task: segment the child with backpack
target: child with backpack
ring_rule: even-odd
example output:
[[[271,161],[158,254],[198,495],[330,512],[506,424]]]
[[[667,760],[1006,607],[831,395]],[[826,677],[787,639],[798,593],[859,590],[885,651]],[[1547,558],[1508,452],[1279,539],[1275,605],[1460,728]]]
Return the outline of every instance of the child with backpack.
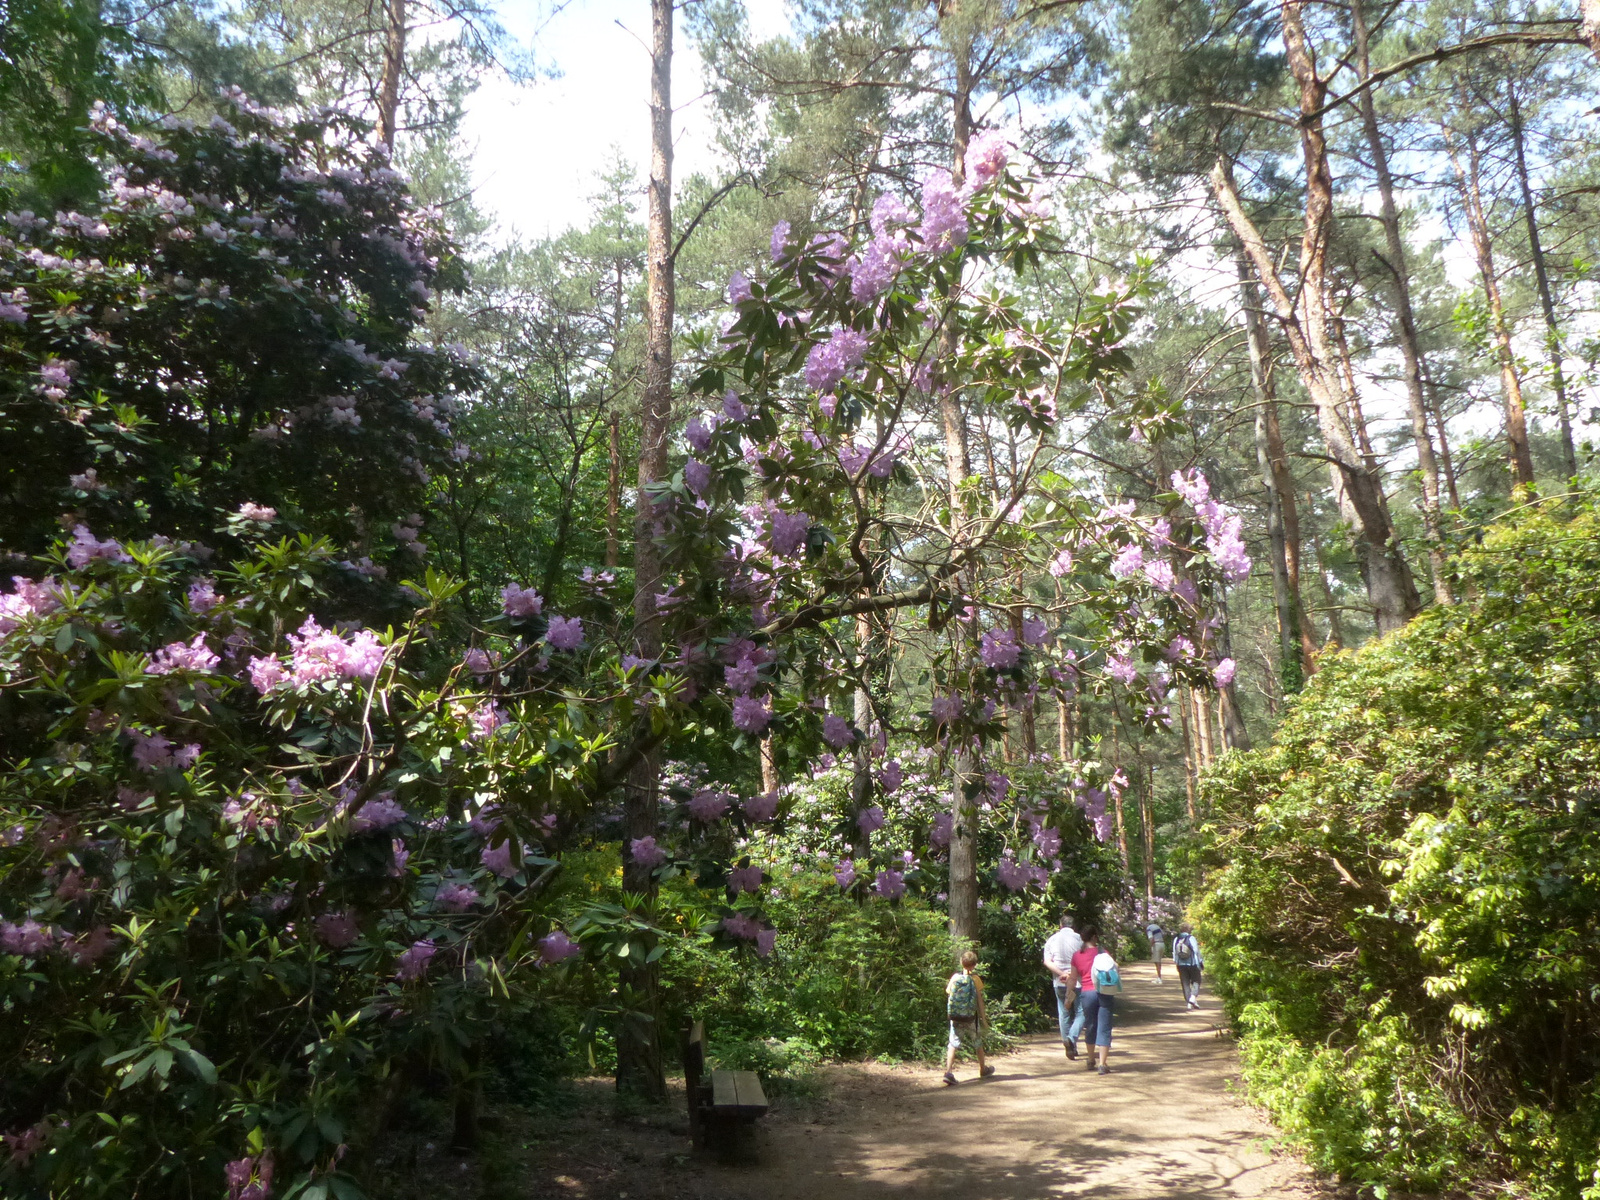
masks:
[[[1116,963],[1112,955],[1102,950],[1098,950],[1090,966],[1089,975],[1094,987],[1083,992],[1083,1011],[1087,1044],[1087,1067],[1102,1075],[1109,1074],[1108,1060],[1116,1002],[1123,989]]]
[[[974,1050],[978,1062],[980,1078],[992,1075],[995,1069],[985,1063],[982,1033],[986,1020],[983,980],[973,972],[979,958],[973,950],[966,950],[961,957],[961,970],[951,976],[946,986],[949,1032],[943,1081],[948,1087],[958,1083],[953,1071],[956,1054],[965,1043]]]
[[[1198,997],[1201,983],[1203,960],[1200,949],[1189,924],[1184,922],[1172,943],[1172,956],[1177,969],[1188,1010],[1199,1010]]]

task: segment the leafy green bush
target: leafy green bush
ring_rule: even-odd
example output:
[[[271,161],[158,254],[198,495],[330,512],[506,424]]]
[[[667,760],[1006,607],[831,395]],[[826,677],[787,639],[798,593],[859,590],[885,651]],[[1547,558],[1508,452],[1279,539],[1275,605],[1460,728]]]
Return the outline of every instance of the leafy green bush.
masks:
[[[1272,748],[1226,758],[1206,780],[1206,882],[1200,912],[1210,966],[1243,1040],[1249,1086],[1322,1167],[1375,1187],[1439,1188],[1514,1178],[1529,1196],[1600,1197],[1600,642],[1600,527],[1592,495],[1569,520],[1545,511],[1523,512],[1494,530],[1455,563],[1462,604],[1430,610],[1398,634],[1327,662],[1287,717]]]

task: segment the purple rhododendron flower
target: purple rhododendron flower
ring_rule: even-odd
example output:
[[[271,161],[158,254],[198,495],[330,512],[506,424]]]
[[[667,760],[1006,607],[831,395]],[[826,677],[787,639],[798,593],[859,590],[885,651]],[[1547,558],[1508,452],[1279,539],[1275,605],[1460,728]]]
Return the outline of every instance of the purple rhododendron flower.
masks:
[[[215,590],[213,581],[208,578],[201,578],[193,581],[187,590],[188,603],[191,610],[197,613],[207,612],[221,603],[222,598]]]
[[[851,297],[859,304],[870,304],[892,284],[900,270],[910,246],[902,236],[879,233],[870,242],[861,256],[851,262]]]
[[[203,634],[197,634],[190,644],[175,641],[157,651],[145,669],[148,674],[163,675],[181,671],[208,673],[219,664],[219,657],[207,648]]]
[[[392,851],[393,861],[389,872],[393,876],[398,877],[404,874],[407,863],[411,853],[402,839],[396,838],[392,842]]]
[[[417,941],[398,957],[395,976],[398,981],[403,983],[417,980],[425,974],[433,957],[438,950],[432,939],[423,939]]]
[[[229,1162],[225,1167],[225,1178],[229,1187],[228,1200],[266,1200],[270,1196],[273,1173],[273,1164],[270,1154],[263,1154],[258,1157],[247,1157]]]
[[[1121,655],[1114,654],[1107,657],[1107,673],[1113,678],[1126,685],[1131,685],[1137,677],[1137,668],[1131,660]]]
[[[343,949],[352,944],[359,934],[359,928],[353,918],[346,910],[321,914],[313,923],[317,938],[333,949]]]
[[[463,664],[469,672],[477,676],[484,676],[492,673],[498,665],[498,653],[492,656],[481,648],[470,648],[463,657]]]
[[[377,830],[385,830],[408,819],[409,814],[396,801],[393,792],[382,792],[367,800],[355,813],[350,822],[351,833],[362,833]]]
[[[705,823],[710,823],[721,819],[731,807],[731,800],[726,794],[710,789],[701,789],[694,794],[687,804],[687,810],[695,820]]]
[[[750,410],[740,399],[737,392],[731,388],[725,393],[723,401],[723,413],[729,421],[737,424],[746,421],[750,415]]]
[[[741,806],[746,817],[751,821],[762,822],[770,820],[775,816],[781,798],[776,790],[748,798]]]
[[[742,868],[734,868],[729,871],[728,880],[730,888],[736,893],[745,892],[755,893],[761,888],[763,874],[762,867],[755,865],[750,865]]]
[[[1050,637],[1049,627],[1043,619],[1030,617],[1023,620],[1022,625],[1022,637],[1025,644],[1032,646],[1040,646],[1049,641]]]
[[[1137,543],[1130,543],[1119,551],[1114,558],[1111,567],[1112,574],[1123,579],[1130,578],[1140,573],[1144,565],[1143,550]]]
[[[666,861],[668,855],[658,845],[654,836],[648,836],[631,840],[629,848],[630,856],[635,863],[647,867],[655,867]]]
[[[933,698],[931,705],[931,715],[935,725],[946,724],[954,721],[960,716],[962,705],[959,698],[952,695]]]
[[[771,721],[772,711],[763,698],[748,696],[735,697],[732,707],[732,718],[734,726],[741,731],[754,734],[760,734]]]
[[[848,328],[837,328],[830,333],[825,340],[813,345],[808,353],[805,369],[805,378],[808,387],[819,393],[831,392],[848,372],[864,361],[869,342],[865,335]]]
[[[67,547],[67,557],[70,564],[79,569],[86,567],[90,561],[101,560],[120,562],[131,562],[131,557],[125,553],[121,544],[114,539],[97,540],[87,526],[79,524],[74,527],[72,544]]]
[[[564,617],[551,615],[545,640],[553,649],[564,651],[575,650],[584,640],[584,631],[581,617]]]
[[[495,875],[501,878],[511,878],[519,868],[512,860],[512,844],[509,838],[496,845],[485,847],[480,853],[480,862]]]
[[[1011,631],[1007,629],[990,629],[982,635],[980,647],[980,656],[985,665],[995,669],[1009,669],[1018,665],[1020,654],[1020,650]]]
[[[838,885],[841,889],[847,889],[853,885],[858,875],[852,859],[845,859],[835,868],[834,876]]]
[[[1232,658],[1223,658],[1210,669],[1216,685],[1220,688],[1225,688],[1232,684],[1236,673],[1236,664]]]
[[[1034,836],[1034,843],[1043,857],[1051,859],[1056,858],[1060,853],[1062,841],[1060,833],[1055,827],[1042,827]]]
[[[686,486],[698,496],[705,497],[710,491],[715,475],[713,469],[707,464],[691,457],[685,462],[684,475]]]
[[[56,935],[52,929],[40,925],[32,918],[16,924],[0,921],[0,951],[23,957],[39,957],[53,949],[56,941]]]
[[[769,539],[769,548],[775,557],[788,557],[797,552],[805,543],[811,523],[811,517],[803,512],[790,513],[776,510],[772,515]]]
[[[287,673],[282,663],[276,657],[252,657],[249,666],[249,674],[252,683],[260,693],[264,694],[277,686],[287,678]]]
[[[743,657],[735,665],[724,668],[725,681],[732,692],[741,695],[748,694],[759,681],[759,665],[749,657]]]
[[[531,587],[523,588],[512,583],[502,588],[502,609],[505,615],[515,618],[522,618],[537,615],[542,612],[543,599],[537,591]]]
[[[903,770],[898,760],[890,760],[878,776],[879,785],[885,794],[893,794],[901,785],[903,781]]]
[[[988,772],[985,776],[985,782],[986,788],[994,803],[999,804],[1009,791],[1011,786],[1010,776],[996,772]]]
[[[791,228],[790,222],[786,220],[780,220],[773,228],[770,240],[770,249],[772,260],[776,262],[780,261],[784,255]]]
[[[734,270],[731,274],[727,288],[727,297],[730,304],[736,306],[751,298],[752,292],[750,281],[741,270]]]
[[[1144,572],[1147,579],[1153,587],[1161,591],[1170,592],[1176,587],[1176,577],[1174,569],[1170,562],[1164,559],[1156,559],[1144,563]]]
[[[694,416],[688,422],[685,428],[685,440],[696,453],[704,454],[710,450],[715,425],[708,426],[699,416]]]
[[[868,835],[883,828],[886,823],[886,816],[882,807],[874,805],[861,811],[856,818],[856,823],[861,832]]]
[[[1069,550],[1063,548],[1051,561],[1048,566],[1048,570],[1051,575],[1058,578],[1064,577],[1071,572],[1074,564],[1073,556]]]
[[[1004,137],[996,131],[986,131],[969,144],[966,157],[968,175],[974,187],[982,187],[993,181],[1004,170],[1008,160],[1008,146]]]
[[[440,886],[435,895],[435,903],[445,911],[455,913],[464,912],[481,899],[480,893],[468,884],[452,883]]]
[[[38,583],[19,576],[13,576],[15,592],[0,597],[0,636],[10,633],[25,619],[46,614],[60,607],[59,590],[55,580],[49,577]]]
[[[243,519],[263,524],[270,523],[276,520],[278,514],[276,509],[269,506],[259,505],[252,502],[244,502],[237,511],[237,515]]]
[[[898,899],[906,894],[906,888],[903,872],[891,869],[886,869],[878,871],[872,890],[882,898],[888,900]]]
[[[291,651],[292,669],[290,680],[294,686],[340,677],[369,680],[375,676],[384,659],[384,651],[375,634],[367,630],[358,630],[347,640],[335,631],[323,629],[313,617],[308,616],[297,634],[288,635]]]
[[[507,723],[507,719],[497,705],[490,701],[486,701],[468,712],[469,740],[476,740],[491,736],[498,728]]]
[[[942,812],[935,815],[932,821],[929,837],[930,846],[938,847],[948,846],[953,832],[953,817],[951,813]]]
[[[757,955],[764,958],[770,955],[775,947],[777,934],[776,930],[769,928],[762,928],[757,932],[755,940],[755,947]]]
[[[941,253],[964,244],[968,237],[969,227],[963,200],[949,172],[936,171],[923,182],[921,195],[923,215],[919,231],[925,252]]]
[[[875,234],[883,235],[892,225],[906,225],[912,223],[913,217],[903,201],[897,196],[890,194],[884,194],[875,201],[870,218],[870,225]]]
[[[547,965],[553,965],[582,954],[581,946],[572,940],[564,931],[555,930],[538,941],[540,961]]]
[[[1018,891],[1025,887],[1028,879],[1028,875],[1024,868],[1011,857],[1011,853],[1008,849],[997,866],[997,876],[1001,885],[1011,891]]]
[[[828,714],[822,721],[822,735],[825,742],[835,749],[841,749],[855,742],[855,732],[844,717],[834,714]]]

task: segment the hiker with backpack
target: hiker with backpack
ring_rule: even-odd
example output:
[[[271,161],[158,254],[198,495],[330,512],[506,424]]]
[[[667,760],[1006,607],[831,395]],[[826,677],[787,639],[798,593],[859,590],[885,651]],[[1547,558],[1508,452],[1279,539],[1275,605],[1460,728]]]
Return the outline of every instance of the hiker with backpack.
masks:
[[[1068,1059],[1077,1059],[1076,1037],[1071,1031],[1078,1012],[1078,977],[1072,965],[1072,956],[1083,949],[1083,938],[1074,930],[1071,916],[1063,913],[1060,918],[1060,929],[1045,942],[1042,956],[1044,964],[1051,973],[1053,989],[1057,1005],[1059,1030]]]
[[[1113,955],[1097,948],[1085,978],[1082,1005],[1087,1047],[1087,1070],[1097,1070],[1100,1075],[1109,1074],[1108,1061],[1116,1003],[1123,990],[1119,972]]]
[[[1173,940],[1172,955],[1177,970],[1188,1010],[1199,1010],[1198,998],[1203,968],[1203,958],[1190,924],[1184,923]]]
[[[983,1028],[986,1022],[983,980],[972,972],[978,961],[976,951],[968,950],[961,955],[961,969],[950,977],[946,988],[949,1031],[943,1081],[948,1087],[958,1083],[953,1071],[956,1054],[964,1043],[976,1053],[980,1078],[991,1076],[995,1068],[986,1064],[983,1045]]]

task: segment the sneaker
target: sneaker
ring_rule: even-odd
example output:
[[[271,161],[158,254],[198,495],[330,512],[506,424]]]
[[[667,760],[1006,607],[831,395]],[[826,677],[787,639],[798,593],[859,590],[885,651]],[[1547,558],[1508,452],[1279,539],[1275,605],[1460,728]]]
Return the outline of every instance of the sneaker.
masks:
[[[1097,1068],[1099,1075],[1107,1075],[1110,1073],[1108,1065],[1102,1065]]]
[[[1086,1061],[1086,1069],[1091,1072],[1096,1071],[1096,1063],[1092,1057]]]
[[[986,1065],[981,1068],[980,1073],[980,1078],[987,1078],[994,1075],[996,1068],[992,1065]]]
[[[1077,1060],[1078,1053],[1075,1041],[1064,1043],[1064,1049],[1066,1056],[1069,1060]]]
[[[958,1081],[952,1072],[946,1072],[943,1076],[943,1081],[946,1086],[955,1086]]]

